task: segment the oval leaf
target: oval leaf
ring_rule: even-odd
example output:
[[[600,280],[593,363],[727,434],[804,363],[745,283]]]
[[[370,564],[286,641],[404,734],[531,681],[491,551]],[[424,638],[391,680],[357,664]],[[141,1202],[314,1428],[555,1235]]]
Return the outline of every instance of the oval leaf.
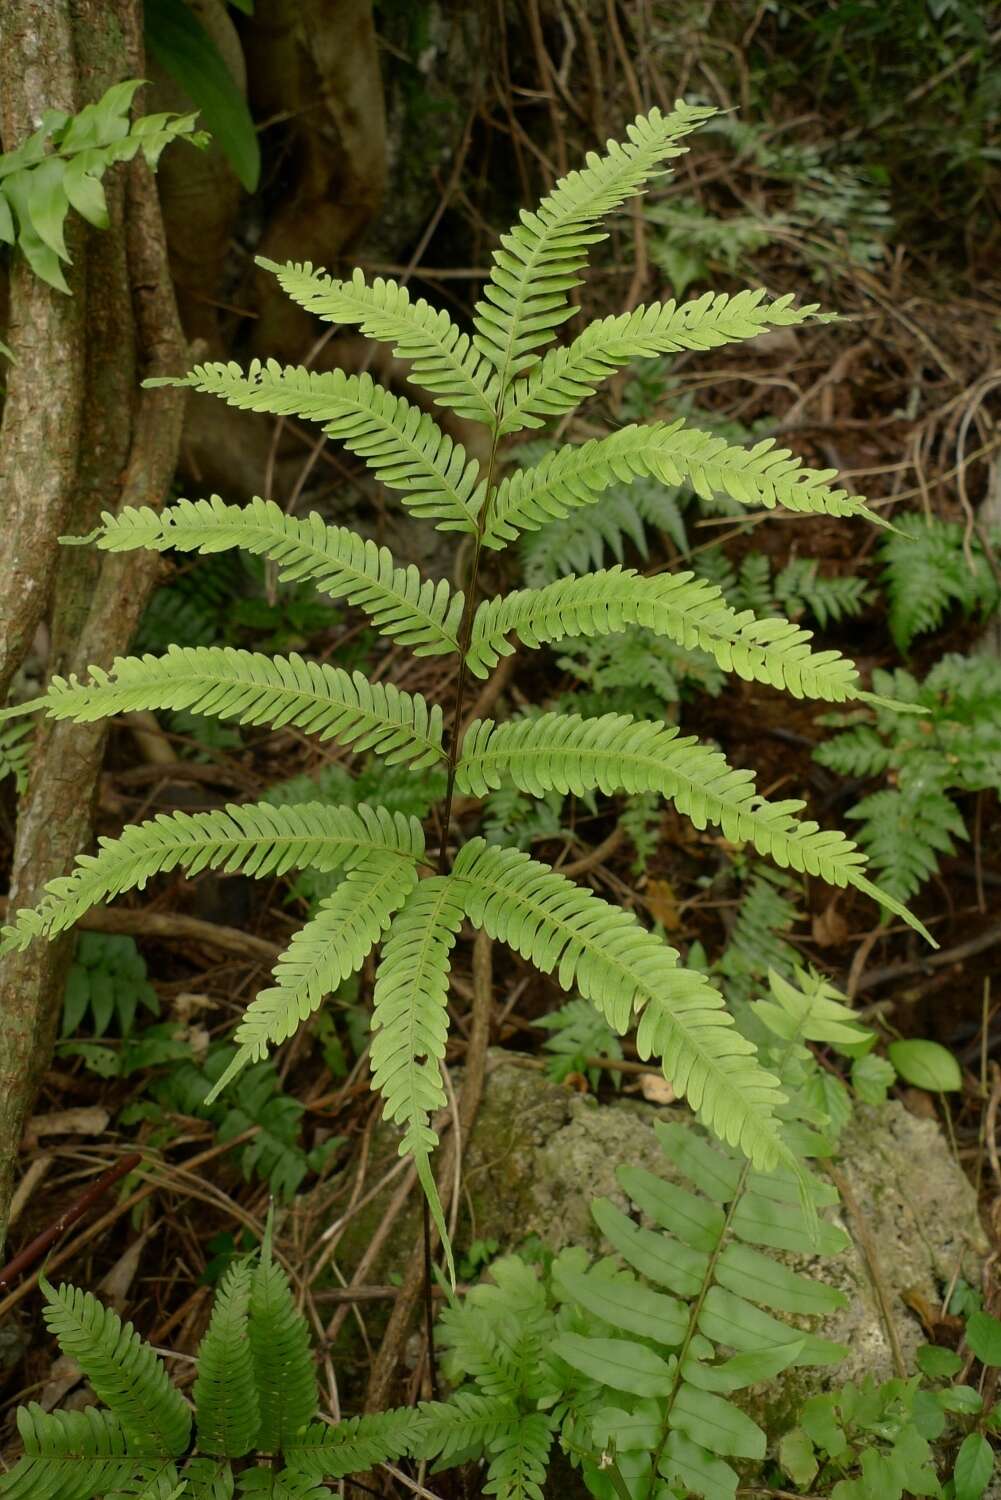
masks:
[[[959,1091],[962,1085],[962,1074],[958,1063],[952,1053],[939,1044],[928,1040],[909,1039],[891,1043],[888,1049],[890,1059],[902,1079],[913,1086],[934,1092]]]
[[[611,1388],[642,1396],[665,1396],[670,1388],[672,1369],[658,1354],[642,1345],[626,1340],[585,1337],[573,1334],[564,1334],[556,1339],[552,1346],[555,1353],[578,1371]]]

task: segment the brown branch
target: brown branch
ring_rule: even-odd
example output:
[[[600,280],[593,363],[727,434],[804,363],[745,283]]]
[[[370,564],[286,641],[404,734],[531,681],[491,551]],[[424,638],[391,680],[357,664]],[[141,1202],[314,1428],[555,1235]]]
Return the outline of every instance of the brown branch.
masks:
[[[140,1164],[143,1159],[141,1152],[133,1152],[123,1157],[103,1174],[61,1214],[57,1220],[32,1240],[0,1270],[0,1289],[7,1289],[15,1279],[36,1262],[63,1233],[83,1216],[120,1180]]]

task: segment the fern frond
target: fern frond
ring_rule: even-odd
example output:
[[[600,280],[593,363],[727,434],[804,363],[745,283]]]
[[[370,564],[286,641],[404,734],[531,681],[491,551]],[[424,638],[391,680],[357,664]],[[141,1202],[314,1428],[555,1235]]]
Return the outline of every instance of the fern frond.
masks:
[[[468,334],[458,329],[444,309],[433,308],[424,298],[412,299],[407,288],[394,280],[377,277],[369,284],[360,268],[354,270],[350,280],[338,280],[306,263],[279,265],[259,257],[257,263],[274,273],[286,294],[321,320],[358,327],[364,335],[392,345],[395,357],[411,361],[407,379],[432,393],[437,404],[454,410],[468,419],[489,425],[494,422],[496,377],[489,363],[474,348]]]
[[[260,1424],[257,1443],[258,1451],[275,1456],[286,1449],[305,1429],[316,1413],[317,1391],[310,1350],[309,1334],[304,1318],[296,1306],[285,1275],[272,1258],[267,1235],[253,1276],[249,1307],[249,1338],[260,1410]]]
[[[938,628],[951,607],[958,606],[968,615],[978,612],[984,615],[997,608],[1001,593],[979,536],[967,536],[963,523],[908,512],[895,518],[900,534],[887,536],[880,549],[884,582],[889,598],[889,623],[892,636],[900,651],[908,652],[915,636]]]
[[[445,581],[422,580],[416,566],[397,567],[390,552],[346,528],[328,525],[314,512],[304,518],[288,516],[272,501],[255,498],[245,506],[230,505],[217,496],[196,501],[183,499],[159,512],[149,507],[124,507],[117,515],[104,511],[101,524],[92,537],[99,549],[118,552],[136,549],[194,551],[207,554],[238,547],[277,563],[280,581],[311,581],[319,591],[365,610],[378,632],[412,648],[417,656],[456,652],[464,595],[453,592]]]
[[[947,794],[935,785],[918,785],[879,791],[864,799],[848,810],[847,816],[861,822],[859,837],[874,867],[880,871],[886,888],[901,901],[907,901],[938,869],[940,856],[956,853],[954,838],[966,839],[968,835],[960,812]]]
[[[784,619],[757,619],[750,611],[731,610],[718,587],[687,572],[646,577],[618,566],[599,572],[561,579],[541,589],[520,590],[482,602],[475,613],[467,665],[480,678],[513,650],[506,638],[513,633],[528,647],[576,636],[594,637],[613,633],[637,623],[689,649],[697,647],[712,656],[719,666],[744,678],[786,689],[795,696],[842,702],[859,696],[858,673],[853,663],[835,651],[811,652],[811,633]]]
[[[563,177],[532,213],[522,209],[519,223],[502,237],[482,299],[476,305],[474,342],[498,372],[500,392],[505,394],[510,380],[535,362],[534,349],[552,339],[555,330],[571,314],[566,293],[579,283],[578,273],[584,265],[591,245],[607,237],[595,228],[598,220],[638,194],[664,161],[682,154],[686,148],[675,144],[716,111],[679,102],[667,117],[657,108],[627,126],[628,142],[609,142],[605,156],[589,153],[586,166]]]
[[[805,805],[800,799],[771,803],[754,792],[754,772],[730,767],[723,755],[691,737],[681,737],[678,728],[614,713],[587,720],[578,715],[547,714],[496,725],[490,720],[475,721],[466,733],[455,784],[480,797],[507,778],[534,796],[553,789],[582,796],[588,790],[641,792],[655,789],[668,798],[701,829],[712,821],[733,842],[750,841],[760,853],[771,856],[776,862],[840,886],[851,885],[869,895],[924,933],[923,926],[890,895],[877,889],[861,874],[867,857],[843,833],[821,829],[814,821],[799,821],[795,816]]]
[[[379,1413],[345,1419],[332,1425],[314,1422],[283,1451],[289,1470],[317,1479],[336,1479],[355,1473],[361,1473],[384,1461],[401,1457],[408,1453],[413,1436],[419,1427],[419,1408],[405,1407]]]
[[[623,563],[627,542],[645,559],[649,556],[649,538],[659,532],[669,537],[679,552],[688,553],[688,543],[677,494],[656,481],[638,481],[606,491],[600,505],[574,510],[561,520],[551,520],[541,531],[523,533],[519,547],[524,582],[531,587],[545,586],[567,574],[579,574],[602,567],[608,553],[615,562]]]
[[[72,925],[91,906],[135,887],[142,888],[155,874],[182,866],[190,876],[208,867],[263,878],[297,868],[331,871],[357,864],[373,852],[394,852],[404,862],[418,861],[425,848],[419,821],[362,804],[352,808],[313,803],[276,806],[261,802],[193,814],[179,811],[126,827],[118,839],[100,837],[97,855],[79,855],[73,873],[46,883],[46,894],[35,908],[19,910],[14,922],[3,929],[0,952],[24,949],[36,936],[50,937]]]
[[[320,901],[315,916],[297,931],[274,969],[275,986],[260,991],[247,1008],[234,1034],[239,1050],[204,1100],[208,1106],[248,1063],[265,1058],[269,1047],[287,1039],[349,975],[357,971],[417,882],[415,865],[390,852],[375,852],[353,867],[331,895]]]
[[[442,710],[436,705],[430,708],[421,695],[412,695],[389,684],[370,684],[363,674],[309,661],[294,653],[285,658],[229,647],[170,647],[162,656],[118,657],[109,671],[91,666],[87,683],[55,676],[37,702],[50,717],[81,723],[139,709],[175,709],[251,725],[267,724],[274,728],[292,725],[323,740],[333,738],[357,751],[375,750],[391,764],[410,764],[415,770],[442,761]]]
[[[467,1453],[481,1453],[517,1420],[517,1409],[514,1403],[502,1397],[489,1396],[470,1390],[459,1390],[446,1402],[423,1402],[417,1408],[418,1419],[409,1442],[409,1455],[418,1459],[437,1459],[439,1467],[452,1463],[462,1462]]]
[[[78,1363],[98,1398],[108,1406],[120,1422],[132,1450],[140,1455],[176,1458],[186,1450],[192,1421],[183,1398],[170,1382],[162,1362],[128,1322],[123,1324],[117,1313],[86,1292],[63,1283],[57,1290],[43,1279],[39,1283],[47,1302],[43,1317],[64,1354]]]
[[[489,1462],[483,1494],[496,1496],[496,1500],[544,1500],[542,1487],[546,1478],[548,1456],[553,1437],[552,1420],[543,1412],[532,1412],[521,1416],[488,1445]]]
[[[631,424],[607,437],[557,449],[532,468],[520,470],[502,480],[493,499],[483,538],[484,544],[498,550],[523,531],[538,529],[553,517],[561,518],[577,507],[595,504],[608,486],[640,476],[652,476],[669,485],[690,484],[697,494],[711,500],[721,492],[743,505],[840,516],[863,516],[879,525],[886,525],[861,499],[829,485],[838,471],[808,469],[787,450],[774,448],[774,439],[765,439],[748,449],[688,426],[682,418],[673,423]]]
[[[370,1059],[373,1085],[384,1096],[384,1117],[404,1126],[399,1153],[412,1156],[450,1261],[449,1239],[428,1158],[439,1140],[429,1121],[433,1113],[447,1102],[439,1073],[446,1049],[448,1022],[446,1007],[449,959],[464,914],[451,877],[437,876],[422,880],[393,919],[376,974]]]
[[[500,430],[502,435],[528,427],[537,428],[550,419],[576,409],[609,375],[638,358],[691,350],[708,349],[756,337],[767,329],[801,324],[818,314],[817,303],[796,310],[791,294],[766,302],[764,290],[746,290],[735,295],[708,292],[696,299],[679,304],[674,300],[639,307],[630,312],[593,321],[570,345],[549,351],[528,375],[515,382],[505,402]]]
[[[401,493],[402,503],[419,516],[439,521],[438,530],[476,533],[476,514],[483,497],[477,460],[467,458],[464,448],[441,430],[428,413],[375,383],[367,373],[352,376],[340,370],[316,372],[270,360],[264,363],[254,360],[245,372],[234,362],[196,366],[187,376],[167,382],[217,396],[238,409],[297,416],[321,424],[325,433],[342,441],[349,451],[361,457],[384,485]]]
[[[468,917],[492,937],[509,944],[543,973],[554,973],[563,990],[575,989],[592,1002],[620,1035],[629,1030],[635,1011],[641,1017],[638,1047],[641,1057],[659,1056],[667,1078],[711,1129],[767,1169],[786,1155],[772,1116],[782,1097],[775,1078],[756,1063],[754,1048],[736,1029],[720,995],[703,975],[678,967],[676,952],[640,925],[632,913],[613,906],[524,854],[473,839],[460,850],[453,872]]]
[[[25,1452],[11,1470],[0,1477],[0,1495],[5,1500],[89,1500],[139,1477],[147,1470],[150,1461],[128,1454],[125,1430],[114,1414],[91,1407],[80,1411],[56,1411],[49,1414],[34,1402],[17,1409],[17,1424]]]
[[[260,1422],[260,1414],[249,1333],[249,1313],[252,1271],[248,1260],[230,1265],[215,1295],[211,1320],[198,1350],[198,1371],[193,1390],[199,1449],[206,1453],[235,1458],[243,1456],[254,1446]]]

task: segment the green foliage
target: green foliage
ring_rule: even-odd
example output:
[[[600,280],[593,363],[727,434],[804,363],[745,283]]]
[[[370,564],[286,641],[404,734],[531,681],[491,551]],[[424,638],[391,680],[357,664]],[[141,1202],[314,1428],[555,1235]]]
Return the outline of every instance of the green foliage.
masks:
[[[260,152],[255,127],[244,97],[212,39],[191,9],[180,0],[147,0],[144,10],[145,42],[151,54],[182,88],[196,106],[207,129],[225,154],[245,189],[251,193],[257,188],[260,174]]]
[[[0,724],[0,783],[9,777],[13,777],[16,795],[20,797],[27,790],[31,747],[31,724],[10,723]]]
[[[388,550],[313,515],[299,520],[265,499],[232,506],[218,497],[106,514],[91,539],[106,550],[170,549],[203,554],[239,548],[277,563],[280,576],[362,609],[376,630],[420,654],[462,655],[471,673],[486,676],[516,635],[528,647],[569,636],[606,637],[633,624],[667,639],[704,681],[726,671],[836,702],[863,697],[854,666],[833,652],[812,653],[809,634],[789,621],[732,611],[712,586],[687,574],[647,580],[620,566],[476,604],[480,554],[563,519],[637,479],[690,488],[712,502],[877,520],[865,502],[764,439],[749,449],[680,421],[627,425],[607,437],[565,446],[497,480],[495,458],[501,433],[565,410],[626,360],[680,347],[717,345],[813,315],[750,293],[642,310],[585,334],[565,353],[540,354],[574,310],[570,300],[605,215],[637,196],[712,111],[680,102],[668,116],[655,109],[564,179],[502,239],[469,334],[391,281],[337,280],[299,264],[275,270],[293,300],[323,317],[393,344],[417,386],[487,428],[486,463],[469,456],[420,406],[362,376],[262,363],[200,365],[178,383],[243,409],[302,417],[345,444],[413,514],[472,540],[468,596],[396,564]],[[446,1036],[449,953],[466,918],[594,1005],[617,1036],[635,1028],[639,1056],[656,1059],[709,1128],[750,1155],[755,1171],[801,1171],[780,1127],[781,1091],[706,976],[680,967],[677,953],[636,919],[518,851],[470,838],[449,868],[447,827],[437,873],[430,874],[418,821],[374,804],[262,803],[197,814],[173,813],[130,827],[49,887],[36,909],[11,915],[2,946],[14,949],[67,928],[89,907],[177,867],[192,875],[209,868],[263,877],[304,869],[344,875],[276,965],[273,985],[252,1002],[237,1030],[238,1051],[211,1094],[289,1035],[385,936],[376,975],[372,1059],[375,1081],[418,1169],[446,1244],[430,1163]],[[36,706],[79,722],[143,705],[310,730],[425,774],[444,768],[457,789],[479,796],[507,784],[533,796],[638,793],[670,798],[701,829],[711,823],[785,867],[863,892],[924,931],[894,898],[867,880],[864,854],[842,834],[799,819],[800,801],[768,802],[755,791],[752,772],[731,768],[721,753],[662,724],[615,713],[534,715],[502,725],[480,719],[451,742],[439,706],[337,667],[204,645],[118,660],[109,672],[91,668],[86,681],[55,679]],[[531,1493],[545,1436],[529,1414],[502,1481]]]
[[[732,1001],[750,1000],[772,972],[787,976],[798,963],[798,953],[785,939],[800,915],[794,902],[794,884],[789,878],[760,864],[754,867],[746,884],[741,887],[736,918],[729,932],[725,948],[715,966],[715,971],[721,977],[726,995]]]
[[[883,581],[889,600],[889,621],[891,633],[900,651],[907,653],[915,637],[939,628],[951,608],[959,607],[964,613],[984,616],[997,609],[1001,595],[998,583],[979,538],[974,532],[968,536],[962,523],[911,513],[895,518],[901,534],[890,534],[881,544],[880,553],[883,569]]]
[[[71,115],[53,108],[44,112],[38,128],[15,150],[0,155],[0,243],[16,246],[38,277],[62,292],[70,292],[61,266],[71,260],[65,240],[65,223],[70,207],[95,228],[107,228],[109,220],[102,178],[114,163],[130,160],[141,152],[148,165],[154,169],[166,144],[183,137],[195,145],[204,145],[208,137],[194,130],[195,116],[162,113],[129,119],[129,111],[141,80],[131,80],[112,86],[100,100]]]
[[[543,1049],[551,1054],[546,1067],[547,1076],[556,1082],[563,1082],[572,1072],[587,1077],[593,1090],[597,1090],[602,1070],[587,1061],[592,1056],[621,1059],[623,1054],[618,1035],[586,1000],[576,999],[567,1002],[557,1010],[540,1018],[537,1024],[553,1034],[543,1042]],[[617,1088],[621,1084],[621,1075],[613,1071],[610,1078]]]
[[[735,568],[721,549],[712,549],[702,556],[697,566],[698,573],[719,587],[727,602],[735,611],[750,610],[763,617],[781,615],[797,620],[809,612],[822,628],[860,614],[871,592],[864,579],[852,576],[825,576],[819,573],[816,561],[806,558],[792,558],[773,576],[772,561],[765,553],[750,551],[742,558],[739,569]]]
[[[844,775],[865,778],[884,777],[891,784],[866,796],[848,814],[861,822],[860,841],[884,879],[885,889],[904,901],[938,870],[939,856],[955,853],[955,839],[967,837],[964,822],[953,794],[994,789],[1001,785],[1001,665],[992,656],[943,657],[921,683],[905,670],[874,673],[876,691],[922,706],[923,717],[904,717],[874,703],[872,711],[833,720],[844,731],[818,747],[814,759]]]
[[[87,932],[79,935],[64,992],[60,1035],[65,1038],[78,1031],[89,1016],[92,1035],[97,1039],[105,1035],[113,1019],[117,1021],[119,1036],[130,1036],[140,1006],[154,1015],[160,1014],[158,997],[147,977],[146,965],[132,937]]]

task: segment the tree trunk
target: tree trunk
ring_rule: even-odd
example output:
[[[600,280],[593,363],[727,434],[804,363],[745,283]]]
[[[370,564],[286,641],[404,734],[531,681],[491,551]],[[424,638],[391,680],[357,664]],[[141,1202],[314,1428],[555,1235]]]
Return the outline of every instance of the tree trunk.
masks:
[[[9,655],[13,674],[29,645],[47,596],[51,595],[49,673],[83,672],[91,663],[106,667],[126,650],[157,571],[157,554],[136,559],[85,548],[59,549],[58,535],[92,530],[102,510],[117,510],[121,504],[158,504],[166,492],[176,463],[183,406],[182,392],[139,390],[141,377],[182,371],[185,351],[170,283],[156,189],[144,164],[137,160],[106,179],[111,224],[107,231],[87,234],[76,263],[81,289],[71,300],[76,323],[63,306],[42,325],[47,338],[28,337],[30,364],[21,363],[24,318],[13,298],[38,296],[21,267],[12,286],[11,344],[29,388],[5,411],[0,452],[0,480],[17,470],[20,454],[29,459],[35,509],[18,507],[19,486],[2,490],[7,544],[22,564],[17,590],[31,625],[21,624]],[[38,728],[28,791],[20,806],[9,893],[9,911],[34,904],[48,881],[71,870],[75,855],[89,845],[105,736],[103,726],[44,722]],[[0,1239],[2,1247],[20,1137],[51,1050],[74,936],[67,934],[51,943],[36,943],[0,962]],[[76,0],[68,26],[79,105],[100,96],[114,81],[143,75],[141,17],[135,0]],[[58,6],[11,0],[0,46],[4,97],[10,76],[26,72],[26,49],[66,42],[67,29],[50,21]],[[53,389],[75,414],[77,439],[49,448]],[[35,91],[29,105],[36,112],[56,99]],[[38,13],[44,13],[51,30],[42,37]]]

